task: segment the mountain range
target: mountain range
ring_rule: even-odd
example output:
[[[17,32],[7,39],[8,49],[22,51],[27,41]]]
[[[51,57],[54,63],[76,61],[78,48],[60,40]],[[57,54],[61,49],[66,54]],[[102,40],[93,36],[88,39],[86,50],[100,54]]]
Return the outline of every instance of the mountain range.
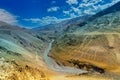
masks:
[[[54,58],[57,62],[58,64],[66,66],[72,66],[92,72],[97,72],[101,73],[112,72],[120,73],[120,51],[119,45],[120,41],[119,42],[120,36],[120,2],[118,2],[118,3],[92,16],[87,19],[82,23],[80,22],[79,24],[70,26],[69,30],[67,31],[62,35],[56,39],[53,45],[50,56]]]
[[[119,80],[120,78],[120,14],[120,2],[119,2],[114,5],[102,11],[101,11],[94,15],[90,15],[79,17],[72,19],[66,20],[62,22],[56,24],[52,24],[41,27],[30,29],[22,28],[18,26],[11,25],[4,22],[0,21],[0,80],[58,80],[58,78],[62,80],[78,80],[82,79],[87,80],[97,80],[95,79],[102,80]],[[68,71],[73,73],[73,69],[82,70],[86,71],[88,73],[78,74],[73,74],[76,75],[74,76],[73,77],[71,73],[65,73],[64,70]],[[48,64],[54,68],[55,68],[53,71],[51,68],[46,64]],[[64,69],[62,74],[60,71],[61,70],[61,72],[63,68]],[[53,62],[56,64],[49,64]],[[49,59],[50,57],[51,61],[50,63]],[[61,69],[59,70],[55,70],[57,69]],[[47,53],[48,55],[44,54]],[[78,76],[78,78],[75,77]]]

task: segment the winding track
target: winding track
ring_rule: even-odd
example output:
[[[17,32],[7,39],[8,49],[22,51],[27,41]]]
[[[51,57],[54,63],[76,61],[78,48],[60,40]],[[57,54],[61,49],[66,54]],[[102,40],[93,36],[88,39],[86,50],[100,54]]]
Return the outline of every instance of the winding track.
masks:
[[[60,66],[50,57],[48,55],[52,47],[52,43],[55,41],[53,39],[49,44],[47,48],[44,53],[44,58],[45,62],[48,66],[48,67],[54,71],[65,73],[76,74],[88,73],[87,72],[87,71],[75,68],[72,67]]]

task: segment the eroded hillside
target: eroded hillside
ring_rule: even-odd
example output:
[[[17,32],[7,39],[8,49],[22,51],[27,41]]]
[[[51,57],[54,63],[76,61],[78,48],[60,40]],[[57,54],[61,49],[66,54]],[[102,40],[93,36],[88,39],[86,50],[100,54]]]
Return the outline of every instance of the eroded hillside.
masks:
[[[120,37],[120,20],[119,11],[111,13],[102,16],[92,21],[90,21],[85,25],[81,27],[77,26],[75,30],[71,32],[67,32],[56,40],[53,45],[53,48],[51,52],[50,56],[54,58],[58,64],[66,66],[71,66],[86,70],[92,72],[104,73],[109,72],[113,72],[120,74],[120,49],[119,47],[120,41],[119,42]]]

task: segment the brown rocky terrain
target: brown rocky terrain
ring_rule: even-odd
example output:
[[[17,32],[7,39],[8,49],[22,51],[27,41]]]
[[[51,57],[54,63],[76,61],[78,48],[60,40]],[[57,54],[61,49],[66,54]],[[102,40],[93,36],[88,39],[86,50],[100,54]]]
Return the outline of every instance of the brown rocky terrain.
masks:
[[[119,26],[120,20],[119,11],[115,11],[117,12],[112,12],[108,14],[106,14],[93,20],[94,21],[88,21],[87,24],[84,25],[79,27],[79,26],[71,32],[67,32],[56,40],[53,45],[53,50],[52,48],[50,56],[55,59],[58,64],[60,65],[76,67],[80,69],[82,69],[86,70],[90,72],[97,72],[103,74],[109,72],[115,73],[120,75],[120,47],[119,49],[120,40],[119,42],[120,36],[120,24]]]

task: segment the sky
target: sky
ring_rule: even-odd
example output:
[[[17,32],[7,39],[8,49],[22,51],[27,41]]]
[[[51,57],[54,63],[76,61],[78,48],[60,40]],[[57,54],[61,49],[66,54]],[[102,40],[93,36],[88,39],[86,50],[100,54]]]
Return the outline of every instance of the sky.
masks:
[[[120,0],[0,0],[0,21],[1,21],[14,25],[18,25],[22,27],[31,28],[42,26],[50,24],[58,23],[64,20],[65,20],[81,16],[92,15],[114,4],[120,1]]]

